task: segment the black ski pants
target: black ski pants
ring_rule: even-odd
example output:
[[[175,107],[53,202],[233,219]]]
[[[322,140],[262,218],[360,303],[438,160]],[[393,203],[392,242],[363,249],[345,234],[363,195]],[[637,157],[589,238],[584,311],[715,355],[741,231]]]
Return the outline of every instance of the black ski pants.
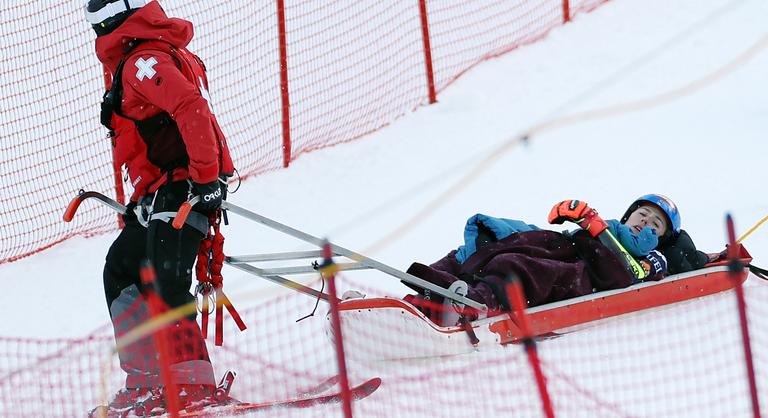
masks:
[[[150,220],[147,227],[143,227],[132,212],[124,216],[125,227],[110,247],[106,259],[103,276],[106,300],[117,339],[148,319],[146,303],[141,293],[140,267],[144,259],[149,258],[155,268],[157,289],[162,300],[172,309],[193,302],[196,298],[190,293],[193,267],[203,233],[187,224],[180,230],[174,229],[170,223],[159,220]],[[171,360],[173,380],[180,384],[189,383],[213,384],[213,371],[201,332],[195,321],[196,311],[192,310],[185,321],[178,321],[171,331],[169,344],[174,356]],[[151,335],[118,350],[121,366],[128,374],[126,387],[153,386],[160,384],[159,368]],[[152,212],[156,214],[163,212],[175,212],[188,197],[190,186],[187,181],[165,184],[153,195],[144,197],[141,202],[147,203],[152,202]]]
[[[133,214],[124,215],[125,227],[110,248],[106,258],[103,278],[107,305],[111,308],[114,301],[124,289],[132,285],[141,289],[139,273],[141,262],[148,257],[152,262],[155,269],[161,298],[172,308],[184,305],[195,299],[189,292],[192,281],[192,271],[200,241],[204,238],[202,233],[187,225],[180,230],[175,229],[166,221],[150,221],[148,227],[142,226]],[[156,193],[153,206],[153,213],[169,211],[175,212],[188,197],[189,184],[185,181],[163,185]],[[143,200],[149,201],[154,196],[147,196]]]

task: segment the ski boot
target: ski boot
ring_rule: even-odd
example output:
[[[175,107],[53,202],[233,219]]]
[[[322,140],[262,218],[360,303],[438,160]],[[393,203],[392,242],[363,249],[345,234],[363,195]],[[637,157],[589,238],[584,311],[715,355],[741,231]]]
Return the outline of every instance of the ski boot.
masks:
[[[140,403],[152,396],[152,392],[151,388],[141,387],[143,388],[122,388],[117,392],[112,400],[106,405],[100,405],[89,412],[89,418],[124,418],[130,414],[136,404]]]
[[[462,315],[465,305],[462,303],[446,297],[443,301],[443,311],[440,323],[441,326],[456,326],[459,322],[460,316]],[[469,286],[464,280],[456,280],[449,286],[448,291],[464,297],[466,297],[469,291]]]
[[[188,412],[203,410],[211,407],[222,406],[240,403],[239,401],[228,396],[236,373],[229,370],[224,376],[220,384],[216,387],[211,385],[189,384],[181,384],[176,387],[180,410]],[[167,393],[166,388],[162,387],[157,390],[153,390],[151,396],[134,406],[131,411],[137,416],[142,417],[148,417],[160,415],[167,413],[167,408],[166,399]]]

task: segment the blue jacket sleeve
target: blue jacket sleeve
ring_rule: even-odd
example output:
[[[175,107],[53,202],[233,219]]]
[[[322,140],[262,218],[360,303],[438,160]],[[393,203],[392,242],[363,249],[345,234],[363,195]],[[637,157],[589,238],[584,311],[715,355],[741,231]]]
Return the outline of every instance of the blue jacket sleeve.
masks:
[[[513,233],[530,231],[541,229],[538,227],[521,221],[501,218],[497,218],[481,214],[476,214],[468,219],[464,231],[464,244],[458,248],[455,256],[458,262],[462,264],[473,254],[477,251],[476,244],[476,240],[478,236],[478,224],[483,224],[494,233],[497,240],[505,238]]]
[[[631,228],[623,224],[616,220],[606,220],[609,229],[624,248],[634,257],[644,257],[648,255],[650,251],[655,249],[658,244],[658,238],[654,230],[649,227],[645,227],[637,234],[632,231]]]

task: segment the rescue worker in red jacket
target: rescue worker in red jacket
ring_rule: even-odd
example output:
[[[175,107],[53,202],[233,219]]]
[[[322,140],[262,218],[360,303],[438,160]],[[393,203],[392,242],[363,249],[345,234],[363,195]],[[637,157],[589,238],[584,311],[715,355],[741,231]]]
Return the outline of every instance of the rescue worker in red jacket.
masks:
[[[175,308],[195,301],[190,292],[193,266],[199,244],[208,230],[209,218],[218,215],[222,201],[226,196],[226,179],[235,172],[226,140],[212,110],[205,68],[201,60],[186,48],[193,36],[193,25],[185,20],[168,17],[157,1],[131,0],[90,0],[86,5],[86,17],[97,35],[95,45],[98,58],[112,77],[112,86],[104,96],[100,120],[110,131],[116,164],[126,166],[133,190],[124,219],[125,226],[108,251],[103,276],[107,304],[118,339],[146,318],[146,306],[139,275],[141,263],[147,258],[154,267],[159,294],[168,307]],[[181,320],[171,332],[170,342],[172,382],[180,389],[182,405],[211,397],[215,386],[214,372],[193,311],[187,318],[195,327],[183,326]],[[118,349],[122,369],[127,373],[126,384],[108,405],[108,416],[116,416],[134,407],[139,400],[155,399],[162,403],[164,389],[150,336]],[[202,197],[181,230],[174,229],[170,223],[181,204],[195,195]]]

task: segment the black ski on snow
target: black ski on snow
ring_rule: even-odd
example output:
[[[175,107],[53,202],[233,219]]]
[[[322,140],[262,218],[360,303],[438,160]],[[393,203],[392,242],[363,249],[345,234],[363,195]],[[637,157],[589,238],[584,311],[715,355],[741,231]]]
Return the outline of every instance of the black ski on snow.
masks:
[[[269,401],[254,403],[243,403],[221,406],[212,406],[195,411],[179,411],[179,417],[200,417],[224,415],[229,416],[233,416],[245,414],[257,411],[285,408],[308,408],[319,405],[338,403],[342,402],[342,396],[341,391],[324,395],[312,395],[290,399],[273,401]],[[351,394],[353,400],[360,400],[366,398],[378,389],[381,384],[381,379],[376,377],[350,388]]]

